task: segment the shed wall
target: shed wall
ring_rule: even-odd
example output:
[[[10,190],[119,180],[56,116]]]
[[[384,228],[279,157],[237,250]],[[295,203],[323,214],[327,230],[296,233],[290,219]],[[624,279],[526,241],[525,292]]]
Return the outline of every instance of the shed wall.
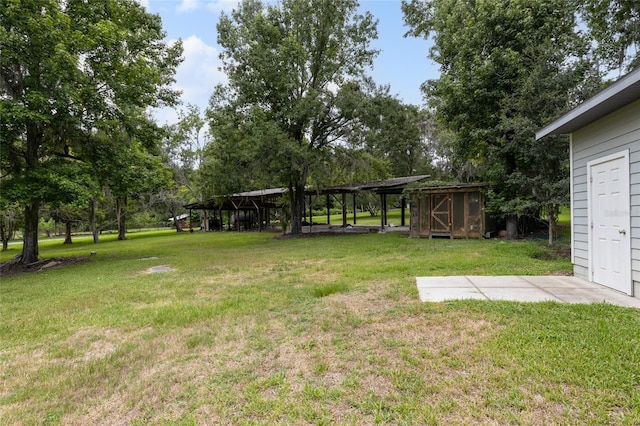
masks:
[[[631,263],[635,297],[640,297],[640,99],[580,129],[572,134],[572,193],[573,201],[572,214],[573,234],[574,274],[584,279],[588,279],[589,258],[588,254],[588,204],[587,193],[588,189],[587,168],[587,163],[593,160],[625,150],[629,150],[631,225]]]
[[[411,193],[411,212],[410,237],[419,237],[481,238],[487,230],[487,225],[484,210],[484,197],[480,187],[430,189],[422,191],[417,189]]]

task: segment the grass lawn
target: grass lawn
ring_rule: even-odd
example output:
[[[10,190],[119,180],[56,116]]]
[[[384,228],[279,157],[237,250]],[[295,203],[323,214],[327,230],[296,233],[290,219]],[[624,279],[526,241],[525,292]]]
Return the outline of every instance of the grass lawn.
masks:
[[[357,225],[366,225],[381,226],[381,218],[379,214],[373,216],[367,212],[358,212],[356,216]],[[392,223],[396,226],[400,226],[401,222],[401,209],[389,209],[387,213],[387,220],[388,224]],[[342,214],[335,214],[330,215],[331,225],[342,225]],[[327,222],[327,216],[326,215],[313,215],[313,223],[326,224]],[[347,223],[353,225],[353,213],[349,212],[347,215]],[[405,211],[405,220],[408,227],[410,214],[409,207]]]
[[[415,283],[415,276],[467,274],[549,274],[570,272],[569,261],[552,259],[540,243],[526,241],[411,239],[396,233],[280,239],[265,233],[181,233],[137,233],[125,242],[105,239],[97,246],[79,238],[71,247],[52,240],[40,248],[43,257],[84,256],[95,250],[97,254],[84,263],[0,279],[0,420],[2,424],[454,424],[640,424],[640,311],[607,305],[575,305],[469,301],[419,303]],[[176,271],[157,275],[145,272],[152,266],[168,266]],[[18,253],[14,250],[0,255],[2,261]]]

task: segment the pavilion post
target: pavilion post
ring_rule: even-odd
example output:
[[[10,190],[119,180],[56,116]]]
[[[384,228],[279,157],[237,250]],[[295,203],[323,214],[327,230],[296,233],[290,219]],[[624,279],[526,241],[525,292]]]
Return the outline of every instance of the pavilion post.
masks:
[[[346,193],[343,192],[342,195],[342,215],[343,223],[342,225],[345,229],[347,225],[347,207],[346,203],[347,201]]]
[[[353,220],[355,226],[357,223],[357,211],[356,198],[356,194],[354,191],[352,195],[353,203]]]
[[[331,223],[331,222],[330,215],[331,217],[330,208],[330,199],[331,195],[327,193],[326,198],[327,217],[327,224],[330,225]]]
[[[309,195],[309,218],[310,232],[313,225],[313,210],[312,195]]]
[[[384,229],[385,222],[384,221],[384,195],[382,194],[380,194],[380,212],[381,224],[381,228]]]
[[[405,227],[405,217],[406,201],[404,197],[401,197],[401,226]]]

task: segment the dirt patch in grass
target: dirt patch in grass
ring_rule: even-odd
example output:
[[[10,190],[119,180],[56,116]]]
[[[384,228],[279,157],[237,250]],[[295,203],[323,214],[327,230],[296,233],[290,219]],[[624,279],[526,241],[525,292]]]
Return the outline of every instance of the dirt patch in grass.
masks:
[[[88,257],[63,257],[61,258],[53,258],[43,259],[31,264],[26,265],[21,263],[16,259],[11,260],[0,264],[0,277],[7,277],[19,275],[23,273],[36,272],[41,272],[45,270],[78,264],[88,261]]]

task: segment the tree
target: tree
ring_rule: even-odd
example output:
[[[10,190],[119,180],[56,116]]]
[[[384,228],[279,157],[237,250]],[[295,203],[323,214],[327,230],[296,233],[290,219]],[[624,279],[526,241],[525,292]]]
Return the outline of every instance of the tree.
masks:
[[[422,117],[418,107],[411,105],[406,105],[390,94],[388,87],[383,87],[376,90],[366,99],[362,100],[362,105],[357,112],[360,118],[356,129],[362,134],[357,138],[361,141],[359,145],[364,147],[375,157],[386,159],[390,162],[390,171],[392,176],[407,176],[424,171],[429,168],[430,160],[424,141],[421,124]]]
[[[78,158],[83,146],[97,129],[107,132],[116,123],[129,128],[129,109],[175,103],[177,94],[169,88],[182,51],[181,42],[166,46],[159,16],[149,14],[134,0],[106,0],[98,2],[78,0],[0,0],[0,123],[2,152],[7,158],[4,178],[22,186],[20,202],[25,212],[23,250],[19,262],[27,264],[38,260],[38,211],[43,202],[42,189],[47,187],[47,175],[41,166],[52,157]]]
[[[72,238],[71,231],[73,223],[81,221],[83,217],[86,217],[87,201],[97,190],[96,184],[86,163],[73,159],[54,157],[49,161],[43,164],[49,172],[47,179],[47,193],[41,199],[49,205],[50,216],[57,222],[65,223],[65,237],[64,244],[72,244]]]
[[[589,28],[591,37],[595,40],[596,58],[606,71],[617,69],[621,72],[628,71],[640,66],[640,3],[636,0],[583,0],[580,4],[582,15]]]
[[[87,155],[91,158],[93,165],[93,172],[99,181],[101,186],[108,187],[110,192],[115,197],[115,207],[118,226],[118,240],[125,240],[127,209],[129,201],[144,194],[151,194],[171,185],[171,171],[162,161],[160,155],[154,155],[147,150],[139,139],[132,137],[126,132],[122,131],[119,136],[114,133],[111,137],[104,136],[92,146],[93,151]]]
[[[204,160],[205,151],[209,143],[209,135],[205,128],[206,122],[197,106],[187,105],[187,110],[181,110],[178,114],[178,122],[171,125],[165,126],[165,135],[162,148],[166,163],[174,170],[175,180],[178,185],[184,185],[196,196],[200,195],[195,185],[197,172]]]
[[[357,82],[363,79],[365,68],[370,66],[377,52],[369,47],[370,40],[377,36],[376,24],[370,14],[358,15],[356,0],[284,0],[278,4],[265,6],[258,0],[244,0],[230,16],[223,15],[218,24],[218,42],[224,50],[221,56],[229,82],[225,88],[218,88],[211,101],[209,115],[214,138],[242,126],[233,141],[244,144],[249,150],[252,162],[267,166],[264,170],[288,188],[291,212],[291,233],[300,233],[304,201],[304,190],[312,168],[329,152],[328,148],[340,138],[346,125],[353,118],[344,112],[349,106],[350,95],[358,90]],[[233,150],[246,147],[228,146]],[[225,150],[220,155],[229,155]]]
[[[183,231],[177,218],[180,210],[183,205],[196,200],[206,198],[206,189],[209,185],[201,169],[205,159],[206,150],[210,142],[209,133],[205,130],[206,122],[197,106],[188,105],[186,111],[181,110],[178,115],[179,119],[177,123],[164,127],[165,135],[162,148],[164,160],[170,167],[173,173],[174,184],[154,195],[152,201],[154,205],[164,207],[163,213],[168,213],[172,216],[177,232]],[[206,211],[201,211],[202,216],[206,216]],[[204,220],[206,227],[208,227],[208,221]]]
[[[581,60],[587,52],[586,41],[575,33],[576,20],[573,0],[464,1],[444,0],[425,2],[404,0],[403,7],[406,22],[412,27],[410,34],[427,37],[433,34],[434,46],[429,55],[442,66],[440,79],[428,81],[422,86],[438,121],[454,135],[453,153],[458,171],[469,164],[478,169],[477,178],[490,182],[496,200],[492,212],[506,219],[508,238],[516,238],[519,217],[537,215],[545,201],[534,195],[540,170],[548,170],[546,180],[550,187],[566,180],[566,140],[547,144],[544,155],[539,155],[543,147],[535,141],[534,132],[568,108],[578,84],[592,68],[590,63]],[[538,196],[546,191],[537,191]],[[568,193],[568,185],[563,190]]]
[[[18,206],[15,204],[8,204],[0,195],[0,239],[2,243],[2,251],[7,251],[9,242],[15,235],[18,212]]]

